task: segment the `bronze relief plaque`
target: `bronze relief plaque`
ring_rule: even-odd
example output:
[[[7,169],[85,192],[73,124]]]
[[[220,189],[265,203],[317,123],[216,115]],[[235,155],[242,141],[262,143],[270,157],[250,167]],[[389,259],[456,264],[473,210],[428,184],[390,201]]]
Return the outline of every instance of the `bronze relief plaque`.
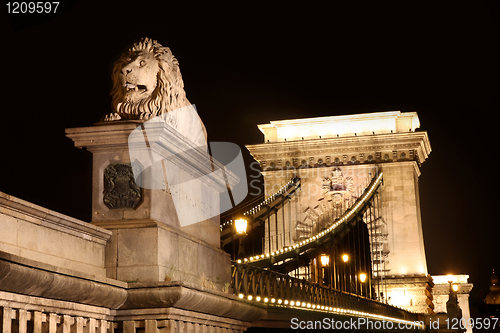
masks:
[[[104,182],[103,201],[106,206],[111,209],[136,208],[139,204],[141,202],[142,196],[141,188],[136,184],[131,164],[122,163],[120,164],[110,164],[104,171]]]

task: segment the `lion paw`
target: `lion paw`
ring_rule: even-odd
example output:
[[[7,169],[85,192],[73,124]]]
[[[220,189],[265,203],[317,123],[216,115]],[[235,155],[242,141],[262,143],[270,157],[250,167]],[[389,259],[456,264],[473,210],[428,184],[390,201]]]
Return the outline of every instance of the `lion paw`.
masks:
[[[113,121],[120,120],[121,118],[121,116],[114,112],[109,114],[108,114],[104,117],[104,121]]]

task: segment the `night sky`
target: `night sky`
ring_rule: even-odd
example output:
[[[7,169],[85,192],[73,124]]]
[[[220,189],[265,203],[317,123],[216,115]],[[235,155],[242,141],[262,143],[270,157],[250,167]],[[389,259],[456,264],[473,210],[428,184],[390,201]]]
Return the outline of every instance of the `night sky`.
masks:
[[[90,126],[111,111],[111,71],[113,62],[133,43],[146,35],[170,48],[179,61],[188,99],[195,104],[208,132],[210,141],[230,141],[241,146],[263,142],[263,136],[256,125],[276,120],[398,110],[418,112],[422,130],[428,132],[433,152],[421,167],[420,188],[421,209],[429,274],[468,274],[474,286],[472,302],[481,302],[487,291],[492,267],[500,268],[500,224],[496,212],[500,174],[498,150],[494,148],[499,130],[499,6],[497,1],[406,1],[386,2],[374,1],[288,2],[271,6],[263,2],[194,3],[179,5],[179,1],[136,1],[105,2],[80,0],[61,2],[59,15],[7,14],[5,6],[0,15],[2,104],[0,191],[89,222],[91,211],[91,154],[73,147],[73,142],[64,135],[64,128]]]

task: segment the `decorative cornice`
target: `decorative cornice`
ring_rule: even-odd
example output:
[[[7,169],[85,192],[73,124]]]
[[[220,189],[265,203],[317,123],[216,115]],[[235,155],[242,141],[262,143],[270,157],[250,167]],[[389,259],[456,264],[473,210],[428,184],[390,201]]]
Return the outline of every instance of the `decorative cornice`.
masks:
[[[199,179],[221,193],[226,190],[226,181],[222,172],[212,172],[216,170],[225,170],[225,166],[207,154],[207,146],[197,146],[192,142],[170,126],[163,122],[149,122],[137,131],[144,121],[126,121],[114,123],[99,123],[92,127],[72,128],[66,129],[66,136],[73,140],[76,148],[85,148],[94,153],[104,153],[120,151],[135,152],[138,156],[143,153],[148,157],[153,153],[155,162],[165,159],[187,172],[195,179]],[[239,178],[227,170],[224,174],[232,187],[239,183]]]
[[[236,296],[197,286],[191,283],[171,281],[173,282],[150,282],[129,284],[128,297],[126,303],[119,309],[164,308],[173,307],[181,309],[195,311],[228,318],[249,322],[253,322],[258,320],[265,315],[266,310],[241,302]]]
[[[410,132],[406,133],[393,133],[346,137],[330,138],[258,144],[246,146],[252,155],[261,165],[265,169],[271,167],[271,162],[277,168],[289,166],[300,166],[305,160],[308,167],[336,165],[343,165],[357,163],[380,162],[392,162],[402,160],[417,160],[420,164],[426,160],[431,151],[430,143],[426,132]]]
[[[5,253],[1,253],[0,260],[0,290],[10,292],[65,301],[74,302],[113,309],[120,307],[125,301],[127,297],[127,293],[125,285],[121,286],[122,282],[107,279],[96,280],[94,276],[87,276],[79,272],[71,272],[67,270],[62,271],[56,267],[28,260]]]

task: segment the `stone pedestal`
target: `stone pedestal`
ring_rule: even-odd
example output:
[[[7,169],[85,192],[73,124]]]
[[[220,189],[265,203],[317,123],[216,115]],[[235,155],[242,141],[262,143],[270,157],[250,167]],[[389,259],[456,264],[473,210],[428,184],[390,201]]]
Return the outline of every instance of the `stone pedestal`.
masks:
[[[139,282],[180,281],[209,286],[221,290],[230,282],[230,257],[220,247],[219,210],[219,194],[226,189],[226,181],[235,182],[231,175],[213,172],[224,168],[206,153],[206,147],[198,147],[163,122],[156,123],[137,121],[101,123],[91,127],[67,129],[65,134],[72,139],[78,148],[85,148],[93,154],[93,178],[92,223],[112,231],[112,236],[106,247],[106,264],[107,276],[118,280]]]

